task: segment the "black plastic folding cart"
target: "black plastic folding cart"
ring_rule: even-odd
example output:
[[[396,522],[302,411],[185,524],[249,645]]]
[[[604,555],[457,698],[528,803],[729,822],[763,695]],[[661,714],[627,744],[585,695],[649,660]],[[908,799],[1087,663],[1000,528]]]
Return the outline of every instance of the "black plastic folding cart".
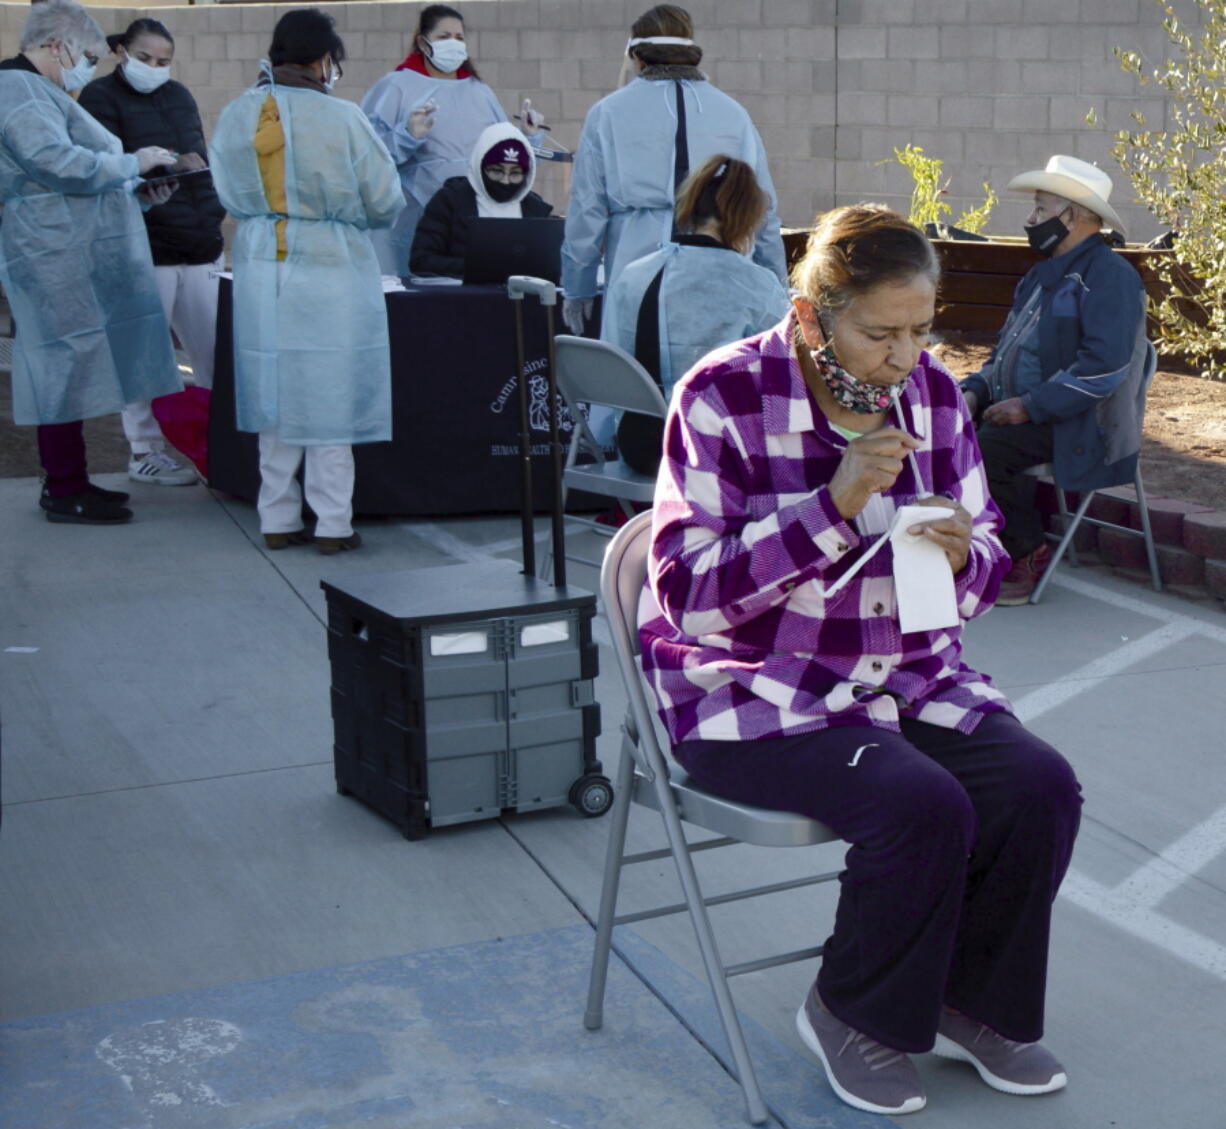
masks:
[[[583,816],[600,816],[612,806],[613,790],[594,751],[601,717],[593,692],[599,656],[590,631],[596,608],[596,595],[566,585],[562,543],[561,462],[552,340],[556,287],[543,280],[518,277],[508,280],[508,295],[515,302],[521,425],[523,567],[500,560],[432,569],[381,573],[320,581],[327,597],[335,773],[338,792],[354,796],[394,821],[409,840],[423,838],[430,828],[571,803]],[[552,519],[554,583],[535,578],[531,448],[522,327],[524,295],[536,294],[545,310],[549,343],[548,397],[554,472]]]

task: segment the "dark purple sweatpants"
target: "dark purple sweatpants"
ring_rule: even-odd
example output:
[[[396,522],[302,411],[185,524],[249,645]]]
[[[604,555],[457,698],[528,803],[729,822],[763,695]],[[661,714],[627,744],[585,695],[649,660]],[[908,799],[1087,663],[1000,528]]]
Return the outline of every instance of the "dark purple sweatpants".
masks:
[[[62,497],[81,493],[89,485],[82,420],[68,423],[37,426],[37,434],[40,462],[45,472],[47,492],[50,497]]]
[[[1031,1043],[1042,1036],[1051,906],[1070,859],[1080,819],[1080,786],[1064,758],[1009,714],[986,715],[972,735],[904,719],[901,735],[873,727],[834,728],[793,737],[750,741],[688,741],[677,745],[673,754],[697,782],[717,794],[767,808],[798,812],[824,822],[849,843],[833,933],[827,941],[817,982],[822,1001],[842,1021],[886,1045],[910,1053],[932,1048],[942,1004],[947,1004],[1012,1040]]]

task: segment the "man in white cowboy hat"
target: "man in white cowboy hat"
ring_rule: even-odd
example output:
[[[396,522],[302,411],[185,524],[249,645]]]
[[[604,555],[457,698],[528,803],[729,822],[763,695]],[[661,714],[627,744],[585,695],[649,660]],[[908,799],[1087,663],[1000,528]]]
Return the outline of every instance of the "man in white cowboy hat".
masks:
[[[1113,252],[1100,234],[1105,226],[1122,233],[1122,223],[1109,203],[1112,180],[1098,167],[1070,156],[1055,155],[1044,169],[1020,174],[1007,185],[1010,191],[1033,192],[1033,207],[1024,225],[1030,244],[1042,258],[1019,282],[1011,309],[989,362],[961,385],[973,413],[982,409],[978,434],[991,494],[1006,519],[1001,539],[1013,562],[996,602],[1004,606],[1026,604],[1051,557],[1034,500],[1034,480],[1023,473],[1028,467],[1051,461],[1057,482],[1066,489],[1083,490],[1132,482],[1140,443],[1139,391],[1145,351],[1145,293],[1139,275],[1127,260]]]

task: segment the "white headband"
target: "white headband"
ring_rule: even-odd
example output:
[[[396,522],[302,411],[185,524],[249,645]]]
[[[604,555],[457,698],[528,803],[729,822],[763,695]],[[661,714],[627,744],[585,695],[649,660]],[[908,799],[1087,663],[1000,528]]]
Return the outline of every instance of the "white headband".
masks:
[[[648,44],[691,46],[695,45],[693,39],[665,36],[630,38],[627,43],[626,50],[627,54],[635,45]]]

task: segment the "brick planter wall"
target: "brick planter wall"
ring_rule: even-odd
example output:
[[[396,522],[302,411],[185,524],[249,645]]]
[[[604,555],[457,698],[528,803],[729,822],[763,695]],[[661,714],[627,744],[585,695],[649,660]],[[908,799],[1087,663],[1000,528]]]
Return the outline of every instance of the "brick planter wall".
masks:
[[[1178,594],[1226,601],[1226,515],[1199,504],[1147,495],[1147,507],[1163,584]],[[1122,574],[1148,584],[1149,574],[1143,538],[1124,531],[1083,525],[1073,541],[1077,551]],[[1088,515],[1136,530],[1141,528],[1139,505],[1131,486],[1099,491],[1089,509]],[[1055,491],[1049,480],[1038,482],[1035,499],[1050,532],[1061,532]],[[1070,493],[1069,506],[1074,510],[1079,499]]]

